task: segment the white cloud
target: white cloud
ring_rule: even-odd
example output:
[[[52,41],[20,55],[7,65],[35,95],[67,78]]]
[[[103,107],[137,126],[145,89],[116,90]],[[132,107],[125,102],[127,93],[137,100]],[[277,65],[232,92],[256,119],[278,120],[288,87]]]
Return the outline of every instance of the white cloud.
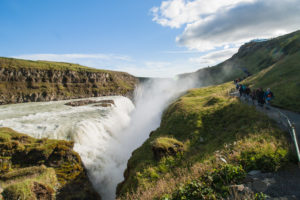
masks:
[[[268,38],[278,36],[278,35],[294,31],[300,28],[300,4],[299,0],[212,0],[208,1],[200,0],[170,0],[163,1],[160,7],[152,8],[153,20],[163,26],[168,26],[174,28],[185,26],[183,33],[175,39],[180,45],[188,47],[190,49],[196,49],[202,51],[211,50],[216,48],[234,44],[243,43],[255,38]]]
[[[204,67],[211,66],[217,64],[226,60],[230,58],[233,54],[237,53],[238,49],[239,48],[225,48],[224,50],[214,51],[199,57],[193,57],[189,59],[189,62],[198,64],[199,66]]]
[[[208,1],[202,0],[196,0],[192,1],[186,0],[168,0],[161,3],[160,7],[152,7],[151,11],[153,15],[153,21],[154,21],[164,26],[168,26],[174,28],[178,28],[187,23],[191,23],[197,21],[201,21],[207,17],[215,13],[219,10],[229,9],[242,2],[252,2],[255,0],[212,0]]]

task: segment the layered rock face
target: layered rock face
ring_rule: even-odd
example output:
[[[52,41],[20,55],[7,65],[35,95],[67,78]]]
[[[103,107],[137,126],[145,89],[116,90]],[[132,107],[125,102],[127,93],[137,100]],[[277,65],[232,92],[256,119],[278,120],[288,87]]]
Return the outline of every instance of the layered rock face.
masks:
[[[0,58],[0,105],[3,104],[28,102],[47,101],[70,99],[79,98],[95,97],[113,95],[131,96],[138,79],[126,73],[100,70],[88,68],[71,68],[65,67],[62,69],[58,69],[54,67],[45,68],[45,67],[40,68],[27,66],[23,67],[21,66],[16,67],[7,63],[3,64]]]

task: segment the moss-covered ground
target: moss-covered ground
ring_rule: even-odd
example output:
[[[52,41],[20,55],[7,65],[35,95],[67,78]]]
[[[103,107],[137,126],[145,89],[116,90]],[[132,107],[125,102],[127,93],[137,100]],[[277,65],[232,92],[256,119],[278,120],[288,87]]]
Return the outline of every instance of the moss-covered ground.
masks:
[[[257,112],[254,108],[240,102],[238,98],[229,96],[228,93],[233,86],[230,82],[225,84],[198,89],[192,89],[169,106],[163,114],[160,127],[154,131],[141,147],[134,151],[128,163],[128,167],[125,173],[125,181],[118,186],[118,194],[121,199],[159,199],[165,197],[169,199],[189,199],[187,195],[195,194],[194,199],[212,199],[228,195],[228,184],[238,183],[247,171],[258,169],[264,171],[276,171],[294,159],[288,139],[288,133],[280,130],[274,122],[261,113]],[[175,155],[168,155],[158,158],[153,150],[153,145],[157,145],[157,141],[162,141],[162,146],[172,146],[172,142],[166,141],[166,137],[183,144],[183,151]],[[224,176],[228,178],[224,182]]]
[[[55,196],[58,199],[72,199],[76,198],[81,199],[90,198],[99,199],[99,197],[92,187],[80,158],[78,154],[72,150],[73,148],[73,142],[59,140],[43,139],[36,139],[15,131],[9,128],[0,128],[0,182],[1,186],[4,190],[2,194],[4,198],[9,200],[22,199],[40,199],[39,195],[44,194],[52,200]]]

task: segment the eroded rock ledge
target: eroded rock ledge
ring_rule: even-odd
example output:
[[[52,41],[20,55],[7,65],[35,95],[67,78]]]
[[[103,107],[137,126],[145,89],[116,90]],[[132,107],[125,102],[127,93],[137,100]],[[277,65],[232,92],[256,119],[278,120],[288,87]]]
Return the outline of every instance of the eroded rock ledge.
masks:
[[[44,101],[50,101],[72,99],[104,96],[119,95],[131,97],[138,80],[137,78],[127,73],[93,69],[80,66],[73,67],[73,64],[59,63],[53,63],[53,68],[51,63],[46,63],[39,61],[29,61],[5,58],[0,58],[0,104],[31,102]],[[59,68],[62,64],[63,67]]]
[[[6,200],[25,199],[73,199],[91,199],[100,200],[100,197],[93,188],[91,183],[88,178],[86,171],[78,154],[72,150],[74,143],[60,140],[40,139],[36,139],[14,131],[8,128],[0,128],[0,184],[2,188],[1,194]]]

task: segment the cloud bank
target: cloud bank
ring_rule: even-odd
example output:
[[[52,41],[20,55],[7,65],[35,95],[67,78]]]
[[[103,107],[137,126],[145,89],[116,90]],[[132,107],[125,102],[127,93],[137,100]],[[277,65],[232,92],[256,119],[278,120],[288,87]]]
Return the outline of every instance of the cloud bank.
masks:
[[[185,27],[183,33],[176,38],[179,45],[185,46],[191,49],[196,49],[200,51],[205,51],[214,49],[228,45],[243,43],[255,38],[268,38],[294,31],[300,28],[300,5],[299,0],[212,0],[208,1],[200,0],[168,0],[161,3],[160,7],[155,7],[151,9],[154,21],[163,26],[167,26],[173,28]]]

